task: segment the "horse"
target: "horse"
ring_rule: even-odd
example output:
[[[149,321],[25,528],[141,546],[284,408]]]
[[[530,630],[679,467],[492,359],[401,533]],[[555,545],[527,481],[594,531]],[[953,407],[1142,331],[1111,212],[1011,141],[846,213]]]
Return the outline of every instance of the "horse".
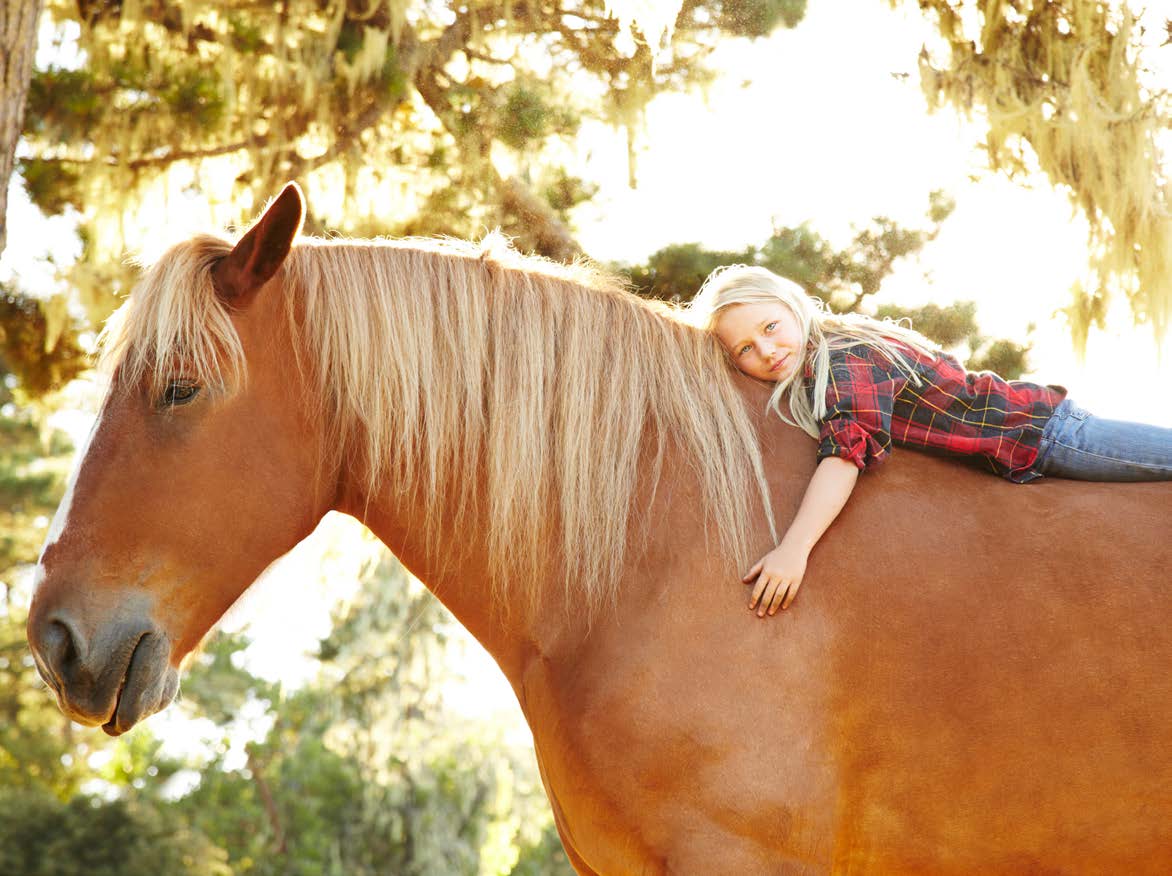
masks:
[[[251,582],[335,509],[363,521],[484,645],[509,681],[531,730],[541,775],[568,858],[579,874],[1004,873],[1172,872],[1172,635],[1167,612],[1172,492],[1165,484],[1011,483],[949,460],[906,450],[861,478],[852,500],[812,554],[799,600],[766,619],[749,610],[741,573],[794,514],[816,462],[813,439],[764,412],[768,388],[733,371],[715,343],[672,308],[645,302],[599,271],[520,255],[503,243],[318,240],[300,237],[305,200],[291,184],[236,243],[208,234],[178,243],[148,270],[102,339],[111,385],[37,565],[27,636],[40,672],[70,719],[118,735],[172,701],[184,659]]]

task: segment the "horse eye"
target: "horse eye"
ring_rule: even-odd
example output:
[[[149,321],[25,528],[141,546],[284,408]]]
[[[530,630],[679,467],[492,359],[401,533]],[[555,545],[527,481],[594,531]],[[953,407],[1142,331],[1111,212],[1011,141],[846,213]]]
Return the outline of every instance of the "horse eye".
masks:
[[[158,405],[161,408],[178,407],[189,403],[199,394],[200,386],[190,381],[178,380],[169,383],[161,395]]]

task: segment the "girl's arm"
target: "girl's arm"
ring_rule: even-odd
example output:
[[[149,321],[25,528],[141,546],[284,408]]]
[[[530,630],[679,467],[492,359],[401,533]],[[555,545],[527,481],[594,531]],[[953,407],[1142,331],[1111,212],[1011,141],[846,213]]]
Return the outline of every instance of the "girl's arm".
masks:
[[[859,470],[853,462],[837,457],[827,457],[820,462],[808,486],[796,516],[779,545],[755,564],[743,578],[745,584],[756,580],[749,605],[750,610],[757,606],[757,616],[773,615],[779,607],[785,610],[793,600],[801,583],[810,551],[844,506],[858,478]]]

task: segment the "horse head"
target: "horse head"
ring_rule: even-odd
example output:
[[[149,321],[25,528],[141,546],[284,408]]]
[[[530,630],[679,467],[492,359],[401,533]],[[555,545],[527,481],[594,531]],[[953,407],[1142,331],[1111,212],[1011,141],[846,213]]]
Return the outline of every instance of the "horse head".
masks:
[[[301,224],[304,210],[301,192],[291,184],[235,247],[211,238],[179,245],[146,275],[120,318],[151,327],[136,333],[125,326],[108,392],[85,451],[81,454],[39,560],[27,634],[37,666],[69,718],[116,735],[170,703],[177,691],[181,661],[265,567],[310,532],[328,508],[331,487],[318,462],[319,429],[297,376],[300,370],[287,336],[281,267]]]

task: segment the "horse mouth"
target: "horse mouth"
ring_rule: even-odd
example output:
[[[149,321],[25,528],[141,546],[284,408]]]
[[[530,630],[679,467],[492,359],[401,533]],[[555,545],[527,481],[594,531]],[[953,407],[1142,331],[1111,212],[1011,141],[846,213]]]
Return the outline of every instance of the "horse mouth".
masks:
[[[135,724],[169,704],[178,689],[178,672],[169,665],[169,645],[165,637],[149,632],[142,635],[136,643],[118,688],[110,717],[102,726],[102,730],[110,736],[118,736],[132,728]]]

